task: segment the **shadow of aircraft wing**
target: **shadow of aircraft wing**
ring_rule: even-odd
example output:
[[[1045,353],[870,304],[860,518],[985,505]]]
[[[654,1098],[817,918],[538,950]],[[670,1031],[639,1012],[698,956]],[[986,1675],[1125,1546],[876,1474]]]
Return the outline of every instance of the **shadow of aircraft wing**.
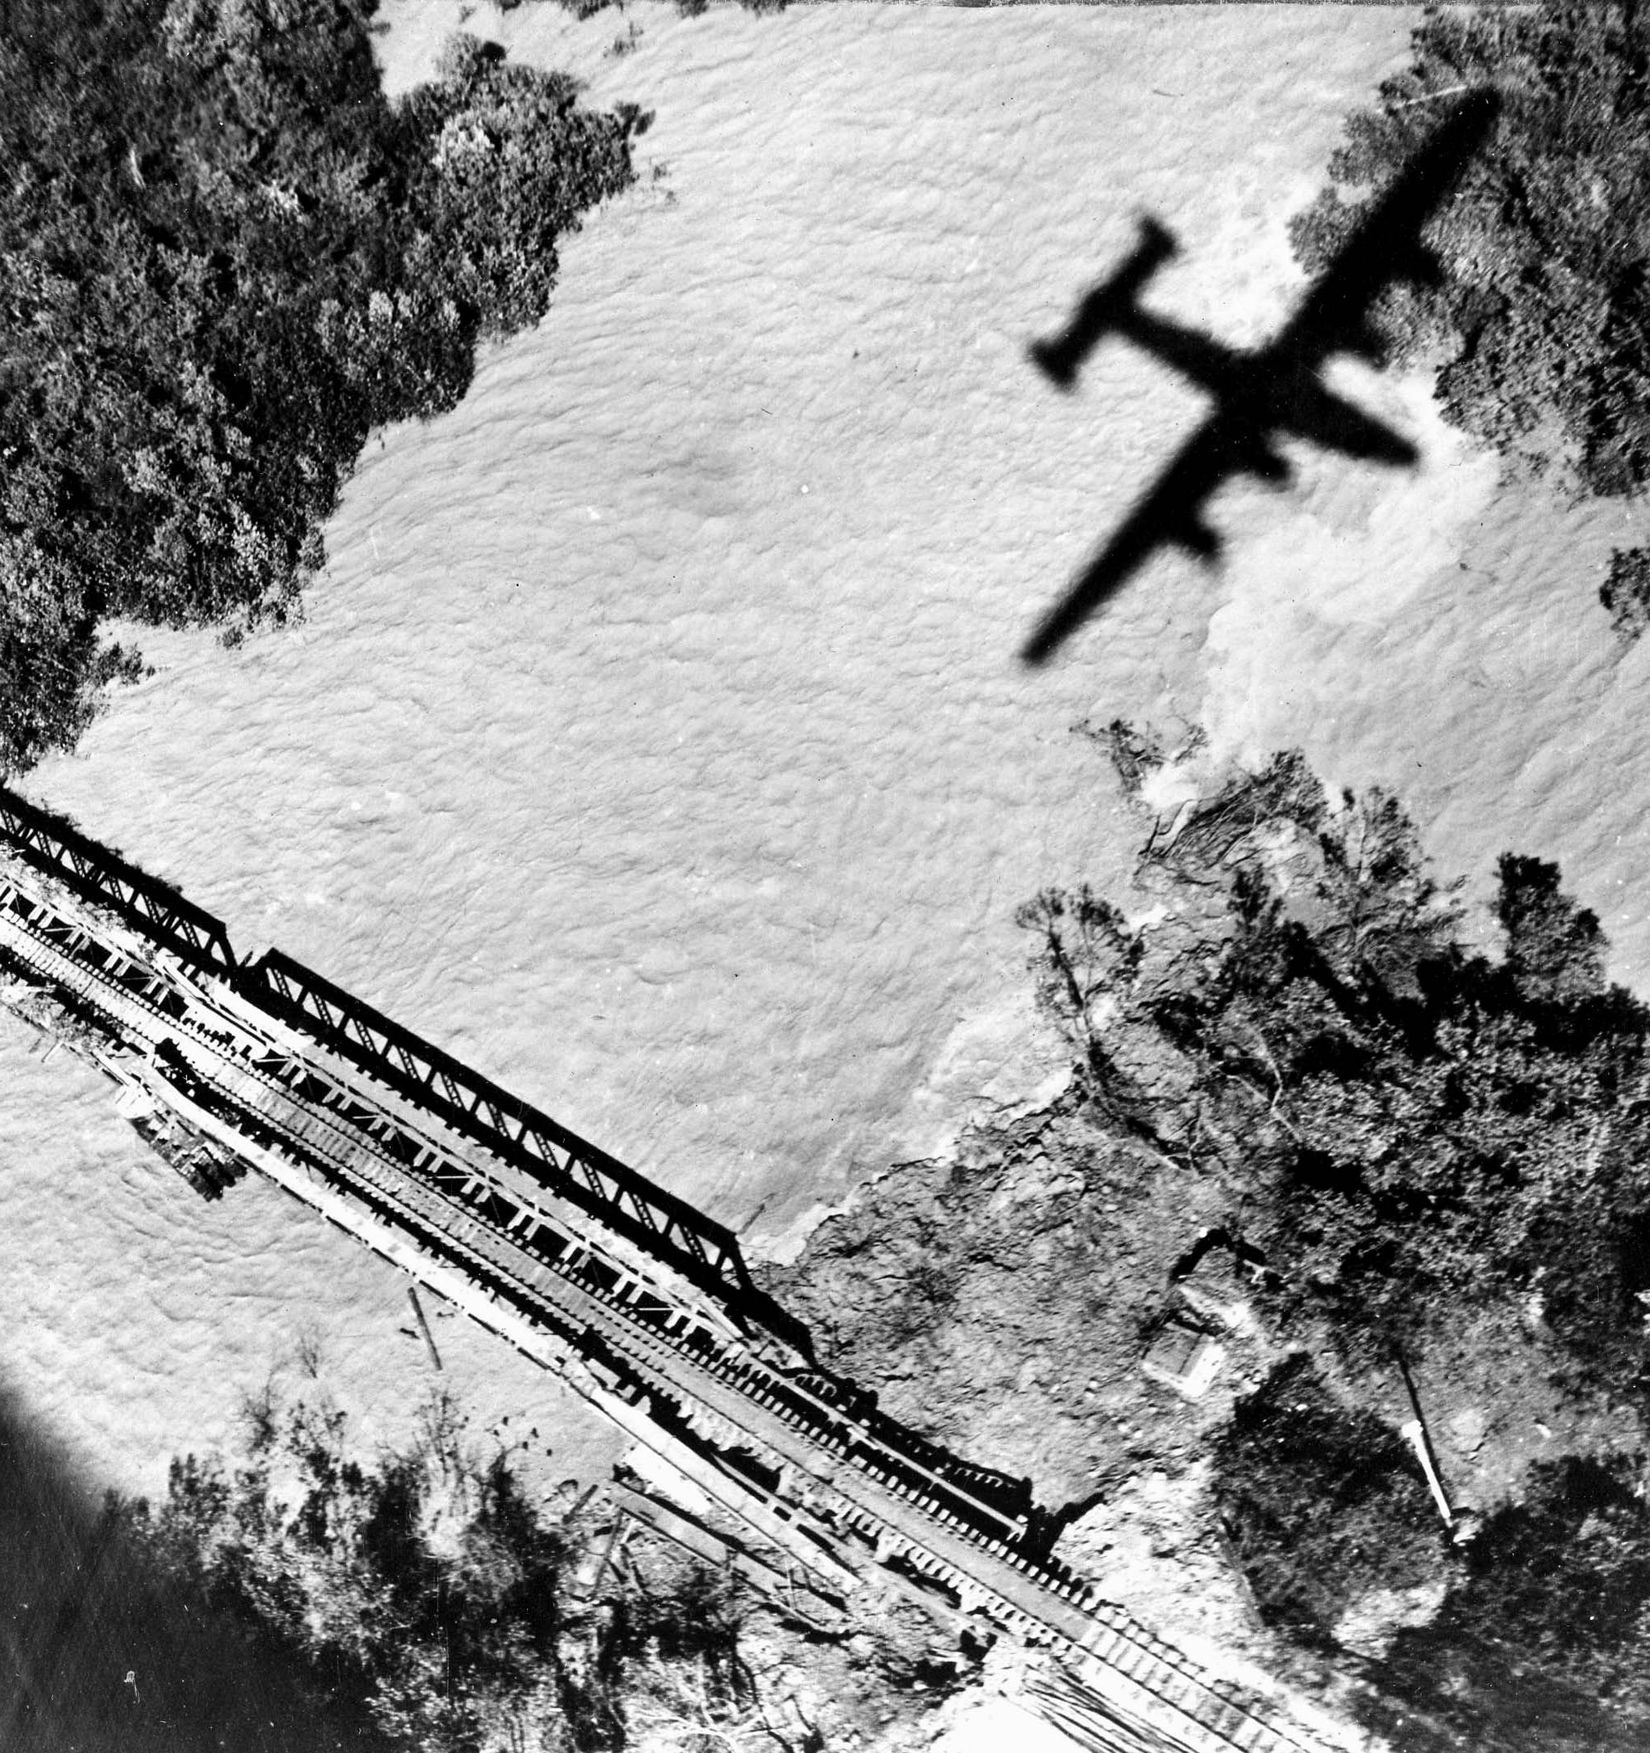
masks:
[[[1398,466],[1415,465],[1420,453],[1407,438],[1319,384],[1311,381],[1297,384],[1287,406],[1278,410],[1278,427],[1322,447],[1358,459]]]
[[[1492,129],[1500,106],[1496,93],[1487,89],[1469,94],[1418,151],[1402,173],[1373,202],[1270,349],[1277,354],[1293,354],[1298,362],[1318,363],[1332,352],[1347,351],[1371,358],[1378,349],[1367,322],[1370,305],[1391,284],[1400,280],[1435,284],[1441,270],[1421,241],[1421,232]]]
[[[1200,428],[1114,535],[1073,582],[1063,599],[1046,615],[1020,653],[1023,661],[1032,666],[1044,664],[1074,631],[1124,585],[1159,547],[1177,546],[1209,562],[1221,552],[1221,538],[1203,519],[1204,504],[1223,481],[1247,465],[1233,455],[1235,435],[1218,414]]]

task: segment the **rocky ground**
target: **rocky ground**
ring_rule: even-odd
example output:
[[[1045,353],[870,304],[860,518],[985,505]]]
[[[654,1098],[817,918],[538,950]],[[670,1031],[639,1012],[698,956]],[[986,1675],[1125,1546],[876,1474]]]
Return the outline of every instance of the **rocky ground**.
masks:
[[[823,1358],[861,1382],[876,1383],[885,1410],[970,1459],[1032,1478],[1037,1500],[1059,1530],[1059,1550],[1167,1635],[1262,1652],[1268,1646],[1240,1580],[1223,1555],[1221,1533],[1203,1491],[1202,1438],[1228,1415],[1234,1396],[1259,1382],[1271,1350],[1251,1322],[1220,1334],[1220,1373],[1195,1401],[1142,1367],[1149,1352],[1192,1311],[1173,1277],[1223,1206],[1220,1190],[1155,1154],[1107,1136],[1068,1099],[1052,1108],[967,1133],[953,1158],[897,1166],[865,1192],[851,1210],[823,1225],[799,1266],[775,1273],[776,1289],[812,1328]]]

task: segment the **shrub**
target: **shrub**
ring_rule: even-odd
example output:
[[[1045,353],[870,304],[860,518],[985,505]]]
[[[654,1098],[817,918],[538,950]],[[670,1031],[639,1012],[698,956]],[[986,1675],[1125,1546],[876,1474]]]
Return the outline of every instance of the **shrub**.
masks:
[[[1445,1573],[1445,1541],[1415,1456],[1397,1433],[1369,1414],[1340,1407],[1305,1358],[1297,1356],[1279,1365],[1256,1392],[1241,1400],[1214,1443],[1211,1483],[1225,1523],[1264,1618],[1306,1642],[1327,1642],[1338,1620],[1364,1596],[1381,1589],[1399,1591],[1438,1581]]]
[[[1600,590],[1600,601],[1610,614],[1614,631],[1624,645],[1632,645],[1650,623],[1650,549],[1642,548],[1613,551],[1607,580]]]

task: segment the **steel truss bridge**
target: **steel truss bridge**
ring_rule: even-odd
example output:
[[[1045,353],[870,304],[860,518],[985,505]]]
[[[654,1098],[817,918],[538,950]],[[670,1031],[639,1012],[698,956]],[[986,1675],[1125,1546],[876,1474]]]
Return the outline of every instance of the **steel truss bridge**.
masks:
[[[1101,1753],[1318,1753],[1335,1743],[1283,1694],[1217,1677],[1153,1634],[1050,1554],[1028,1483],[954,1457],[878,1411],[873,1396],[816,1364],[802,1328],[753,1282],[734,1233],[330,982],[276,951],[242,963],[221,924],[173,890],[28,801],[0,788],[0,1001],[51,1028],[123,1086],[122,1109],[152,1136],[191,1142],[171,1159],[210,1197],[249,1165],[561,1378],[651,1454],[653,1487],[619,1487],[622,1506],[672,1539],[730,1562],[799,1618],[829,1628],[888,1589],[913,1596],[950,1624],[982,1620],[1043,1654],[1022,1701]]]

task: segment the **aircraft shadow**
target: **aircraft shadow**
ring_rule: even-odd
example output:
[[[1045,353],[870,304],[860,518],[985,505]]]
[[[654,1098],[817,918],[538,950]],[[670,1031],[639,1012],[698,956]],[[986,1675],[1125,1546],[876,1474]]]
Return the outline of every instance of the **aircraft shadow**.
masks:
[[[1159,548],[1178,548],[1211,565],[1223,551],[1223,539],[1205,519],[1208,501],[1229,480],[1246,474],[1281,490],[1292,481],[1292,469],[1275,446],[1279,437],[1304,438],[1321,448],[1385,466],[1413,466],[1419,456],[1411,441],[1325,386],[1321,367],[1337,353],[1382,363],[1382,342],[1370,322],[1370,308],[1388,287],[1401,281],[1436,285],[1441,269],[1420,235],[1493,128],[1499,100],[1486,89],[1463,98],[1383,193],[1368,202],[1361,218],[1281,332],[1260,349],[1241,350],[1144,308],[1139,296],[1154,273],[1179,250],[1172,232],[1154,217],[1143,219],[1136,247],[1119,269],[1087,293],[1060,334],[1031,343],[1027,355],[1052,386],[1069,393],[1098,345],[1115,334],[1146,350],[1209,394],[1215,405],[1201,426],[1039,624],[1020,653],[1027,665],[1040,665],[1121,589]]]

